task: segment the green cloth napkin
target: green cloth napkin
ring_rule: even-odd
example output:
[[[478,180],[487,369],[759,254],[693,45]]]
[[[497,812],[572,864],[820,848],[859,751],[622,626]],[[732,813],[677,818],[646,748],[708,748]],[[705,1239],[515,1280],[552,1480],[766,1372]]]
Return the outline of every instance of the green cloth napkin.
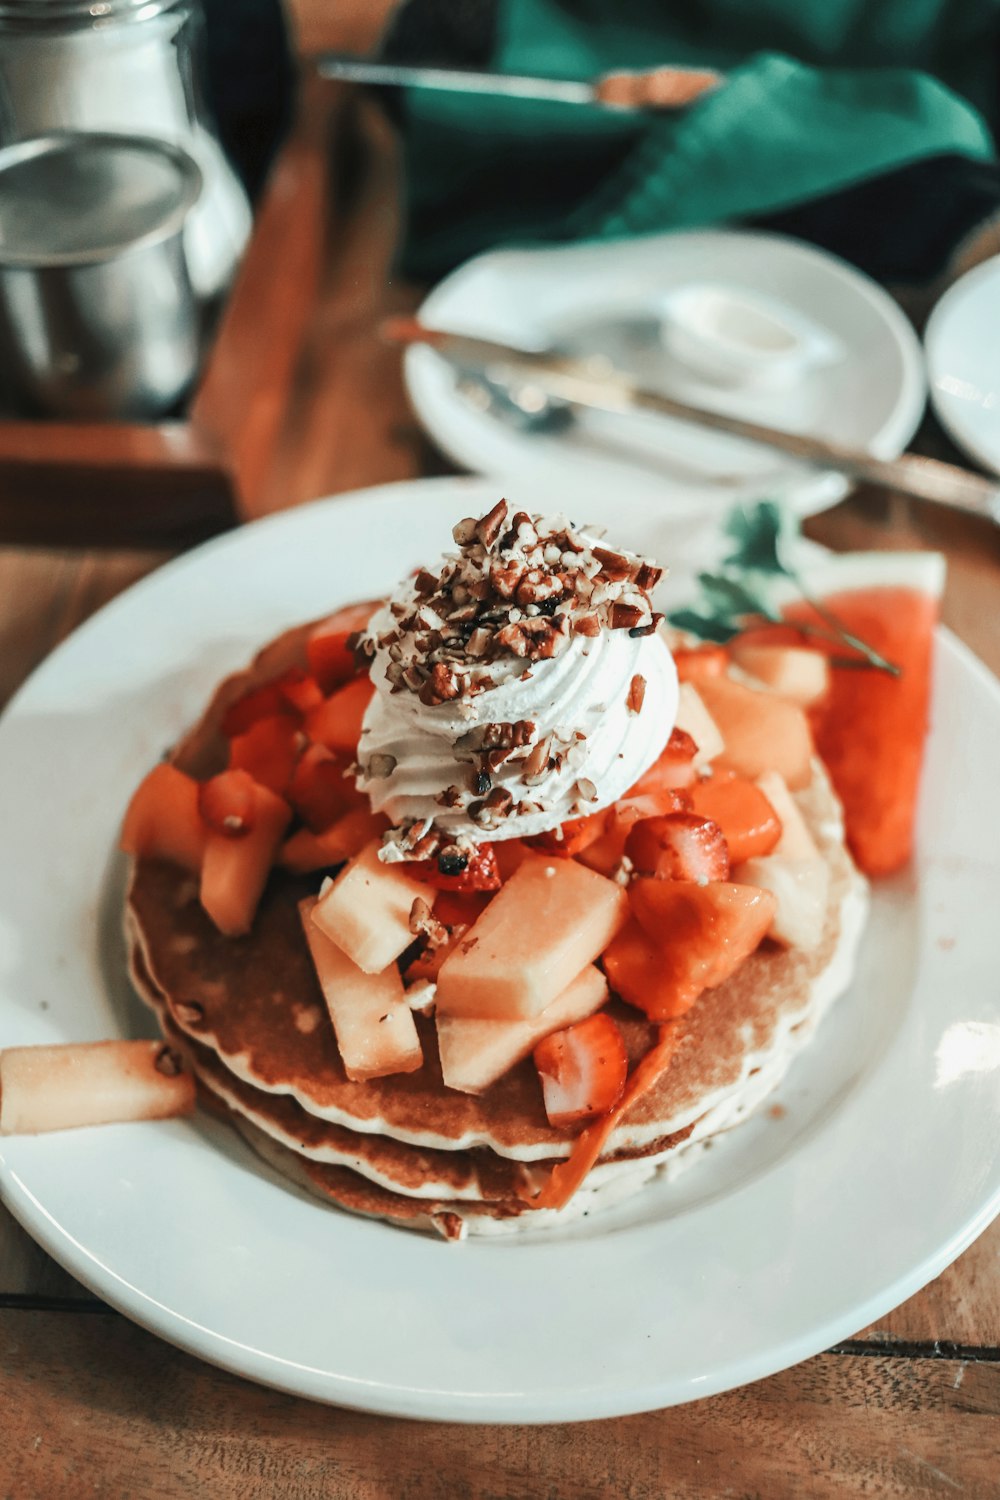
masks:
[[[727,74],[725,86],[683,112],[634,116],[585,107],[409,90],[405,103],[406,234],[403,261],[407,273],[427,280],[489,246],[625,236],[754,217],[798,205],[916,160],[948,153],[992,160],[995,151],[987,119],[994,113],[1000,0],[726,0],[572,0],[500,0],[494,70],[586,79],[616,68],[648,68],[664,62],[715,67]]]

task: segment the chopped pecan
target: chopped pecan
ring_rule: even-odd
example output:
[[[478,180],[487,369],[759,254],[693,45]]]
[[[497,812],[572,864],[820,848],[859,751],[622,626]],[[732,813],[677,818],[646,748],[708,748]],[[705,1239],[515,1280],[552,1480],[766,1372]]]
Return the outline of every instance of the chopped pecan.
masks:
[[[578,616],[574,622],[574,633],[587,637],[595,637],[600,634],[601,626],[599,616],[593,612]]]
[[[610,617],[610,624],[612,629],[622,629],[631,630],[644,624],[644,612],[639,606],[618,601],[611,606]]]
[[[509,600],[515,596],[524,573],[523,564],[518,561],[503,562],[494,558],[489,567],[489,580],[493,589],[501,598]]]
[[[621,553],[597,545],[593,550],[594,555],[601,565],[601,571],[605,577],[612,581],[625,581],[632,577],[634,565],[633,560]]]
[[[460,547],[467,547],[476,539],[478,524],[476,518],[470,517],[461,520],[453,528],[452,533],[455,543]]]
[[[422,568],[418,572],[414,581],[415,591],[422,596],[432,595],[438,587],[438,579],[426,569]]]
[[[522,658],[528,655],[530,647],[530,642],[521,624],[507,624],[497,631],[493,638],[495,644],[517,656]]]
[[[490,792],[485,801],[485,806],[488,810],[501,816],[507,816],[513,802],[512,794],[504,787],[496,785]]]
[[[366,768],[366,775],[372,779],[387,779],[396,768],[397,762],[395,757],[387,753],[376,753],[369,758]]]
[[[488,513],[475,523],[474,536],[485,547],[489,549],[500,534],[507,517],[508,509],[506,500],[501,499]]]
[[[646,687],[646,678],[641,674],[634,674],[631,680],[626,701],[626,705],[629,712],[637,714],[641,711],[644,699]]]
[[[644,561],[639,566],[635,574],[634,579],[636,586],[644,592],[649,593],[656,587],[663,575],[663,568]]]
[[[629,631],[630,637],[635,638],[645,637],[654,633],[663,621],[663,615],[659,613],[654,613],[649,621],[643,625],[632,628]]]

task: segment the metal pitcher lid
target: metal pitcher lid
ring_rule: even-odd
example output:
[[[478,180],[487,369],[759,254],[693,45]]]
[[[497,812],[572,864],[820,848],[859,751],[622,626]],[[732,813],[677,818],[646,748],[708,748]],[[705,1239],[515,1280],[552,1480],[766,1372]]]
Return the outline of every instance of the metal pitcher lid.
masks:
[[[177,232],[201,192],[202,172],[189,154],[173,144],[149,137],[107,133],[79,133],[59,132],[0,149],[0,267],[50,267],[80,265],[105,261],[143,245],[160,242]]]

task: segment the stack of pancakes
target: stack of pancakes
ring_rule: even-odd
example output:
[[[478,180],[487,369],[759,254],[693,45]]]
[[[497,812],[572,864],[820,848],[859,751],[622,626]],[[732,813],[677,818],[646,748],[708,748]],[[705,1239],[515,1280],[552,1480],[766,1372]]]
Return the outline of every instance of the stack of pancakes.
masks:
[[[765,942],[724,985],[706,993],[679,1023],[678,1049],[666,1074],[625,1116],[581,1189],[563,1211],[533,1210],[528,1199],[555,1161],[570,1154],[573,1134],[548,1125],[536,1071],[529,1056],[479,1096],[455,1092],[442,1085],[433,1020],[417,1016],[425,1060],[420,1071],[361,1082],[348,1080],[303,934],[296,903],[318,889],[320,878],[273,873],[250,934],[237,940],[220,935],[200,907],[196,883],[185,870],[144,858],[134,863],[127,897],[126,928],[134,986],[158,1016],[164,1035],[188,1054],[206,1102],[225,1114],[260,1154],[300,1184],[344,1208],[452,1237],[559,1223],[632,1194],[656,1173],[676,1171],[712,1137],[738,1123],[774,1088],[830,1003],[848,984],[866,911],[865,887],[845,850],[838,805],[818,764],[812,785],[796,798],[830,871],[830,896],[823,941],[809,954]],[[304,661],[307,626],[267,647],[251,668],[224,683],[200,724],[176,749],[174,762],[200,779],[223,769],[226,749],[220,726],[226,707],[258,684]],[[621,1027],[633,1064],[654,1042],[657,1029],[635,1011],[614,1001],[609,1010]]]

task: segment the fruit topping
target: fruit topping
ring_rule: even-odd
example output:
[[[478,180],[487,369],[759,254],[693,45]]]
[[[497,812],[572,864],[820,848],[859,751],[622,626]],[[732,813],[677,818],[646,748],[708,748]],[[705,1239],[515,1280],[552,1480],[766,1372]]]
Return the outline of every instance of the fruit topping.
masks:
[[[177,1051],[158,1040],[114,1041],[12,1048],[0,1052],[0,1136],[37,1133],[106,1123],[160,1119],[189,1114],[194,1110],[196,1099],[194,1080]]]
[[[796,646],[742,643],[737,636],[730,649],[733,659],[739,667],[765,685],[773,692],[805,708],[822,701],[829,690],[830,672],[827,659],[819,650]]]
[[[224,713],[221,724],[222,733],[230,739],[243,735],[260,720],[282,714],[293,719],[298,719],[298,709],[282,691],[280,680],[276,679],[256,688],[236,699]]]
[[[198,783],[172,765],[164,763],[153,768],[142,781],[132,797],[124,819],[120,841],[123,852],[136,857],[163,859],[177,864],[197,874],[201,867],[207,831],[198,807],[199,791]]]
[[[700,690],[705,706],[718,727],[724,743],[723,765],[752,780],[770,769],[779,771],[790,788],[798,789],[807,785],[811,776],[812,738],[805,714],[797,705],[772,693],[754,689],[728,678],[702,681]]]
[[[607,982],[600,970],[590,964],[537,1016],[521,1020],[495,1020],[437,1014],[436,1021],[443,1080],[446,1086],[466,1093],[480,1093],[531,1052],[532,1048],[550,1033],[593,1015],[607,999]]]
[[[542,1086],[545,1110],[550,1124],[557,1129],[608,1112],[622,1095],[625,1086],[628,1064],[626,1049],[620,1030],[610,1016],[602,1012],[567,1028],[549,1035],[535,1047],[533,1056]]]
[[[443,965],[438,980],[437,1004],[440,1013],[510,1019],[533,1017],[544,1010],[583,968],[597,958],[628,914],[625,894],[617,885],[576,862],[533,855],[521,864]]]
[[[675,728],[687,734],[695,742],[696,752],[693,761],[695,770],[706,769],[725,750],[725,737],[707,705],[702,690],[708,685],[729,679],[706,677],[700,680],[698,689],[691,682],[681,682],[679,689]]]
[[[341,751],[353,757],[357,756],[363,719],[375,690],[371,681],[366,677],[359,677],[340,688],[306,716],[305,727],[309,739],[333,751]]]
[[[770,891],[724,882],[704,884],[641,877],[630,884],[628,898],[634,918],[603,952],[603,963],[612,989],[655,1021],[669,1020],[684,1014],[704,990],[722,984],[754,950],[770,927],[777,905]]]
[[[749,858],[769,854],[781,838],[782,824],[774,808],[759,784],[735,773],[717,768],[712,775],[698,780],[689,790],[692,810],[719,825],[726,839],[731,864],[735,865]]]
[[[305,743],[296,718],[279,713],[259,718],[243,733],[233,738],[230,743],[229,768],[244,770],[258,783],[279,795],[285,794],[297,762]]]
[[[239,770],[227,770],[198,786],[198,809],[210,831],[232,838],[242,837],[252,829],[255,809],[254,781],[247,771]]]
[[[329,694],[358,674],[358,668],[354,652],[349,643],[354,636],[365,628],[372,616],[380,608],[380,601],[364,601],[344,607],[316,626],[309,638],[306,649],[309,670],[316,679],[323,693]]]
[[[368,799],[358,789],[353,778],[346,774],[347,758],[335,755],[321,745],[309,745],[298,760],[288,783],[286,795],[300,818],[313,832],[321,832],[348,811],[354,809],[369,809]]]
[[[361,1082],[376,1077],[416,1071],[423,1063],[422,1049],[410,1008],[406,1002],[398,969],[391,961],[382,972],[365,973],[312,921],[317,905],[315,898],[307,898],[298,906],[315,971],[331,1018],[345,1072],[350,1079]]]
[[[637,873],[664,879],[699,882],[724,881],[729,877],[730,859],[726,840],[718,824],[695,813],[681,811],[636,822],[629,831],[625,841],[624,852]]]
[[[799,809],[780,776],[772,771],[760,779],[760,787],[780,817],[782,829],[780,838],[769,854],[747,859],[734,873],[740,881],[770,891],[777,903],[768,936],[788,946],[810,951],[819,945],[824,931],[829,894],[829,868],[819,852]]]
[[[695,762],[700,750],[691,734],[682,729],[674,727],[666,746],[657,759],[627,793],[628,797],[665,790],[670,791],[680,790],[690,785],[695,779]]]
[[[537,835],[525,840],[529,847],[562,857],[575,857],[601,837],[606,831],[606,810],[583,817],[566,821],[557,829]]]
[[[210,831],[206,839],[201,871],[200,898],[202,906],[220,932],[233,937],[247,933],[251,926],[272,865],[291,818],[291,810],[286,802],[264,786],[251,781],[253,801],[248,828],[241,837]]]
[[[409,918],[414,902],[419,898],[433,906],[435,895],[433,888],[413,879],[402,864],[387,865],[378,858],[379,841],[373,841],[360,851],[330,885],[323,890],[312,913],[312,921],[365,973],[378,974],[395,961],[414,940]]]
[[[375,838],[379,838],[388,826],[385,816],[360,807],[349,810],[319,834],[306,827],[298,830],[281,846],[278,863],[292,873],[304,874],[341,865],[356,855]]]
[[[433,859],[413,861],[406,864],[406,873],[441,891],[464,892],[491,892],[499,889],[502,882],[494,846],[487,842],[468,848],[461,848],[455,845],[447,846]]]
[[[697,683],[707,678],[715,678],[723,675],[727,672],[730,660],[729,654],[724,646],[713,644],[708,644],[703,646],[673,649],[672,653],[679,681]]]

